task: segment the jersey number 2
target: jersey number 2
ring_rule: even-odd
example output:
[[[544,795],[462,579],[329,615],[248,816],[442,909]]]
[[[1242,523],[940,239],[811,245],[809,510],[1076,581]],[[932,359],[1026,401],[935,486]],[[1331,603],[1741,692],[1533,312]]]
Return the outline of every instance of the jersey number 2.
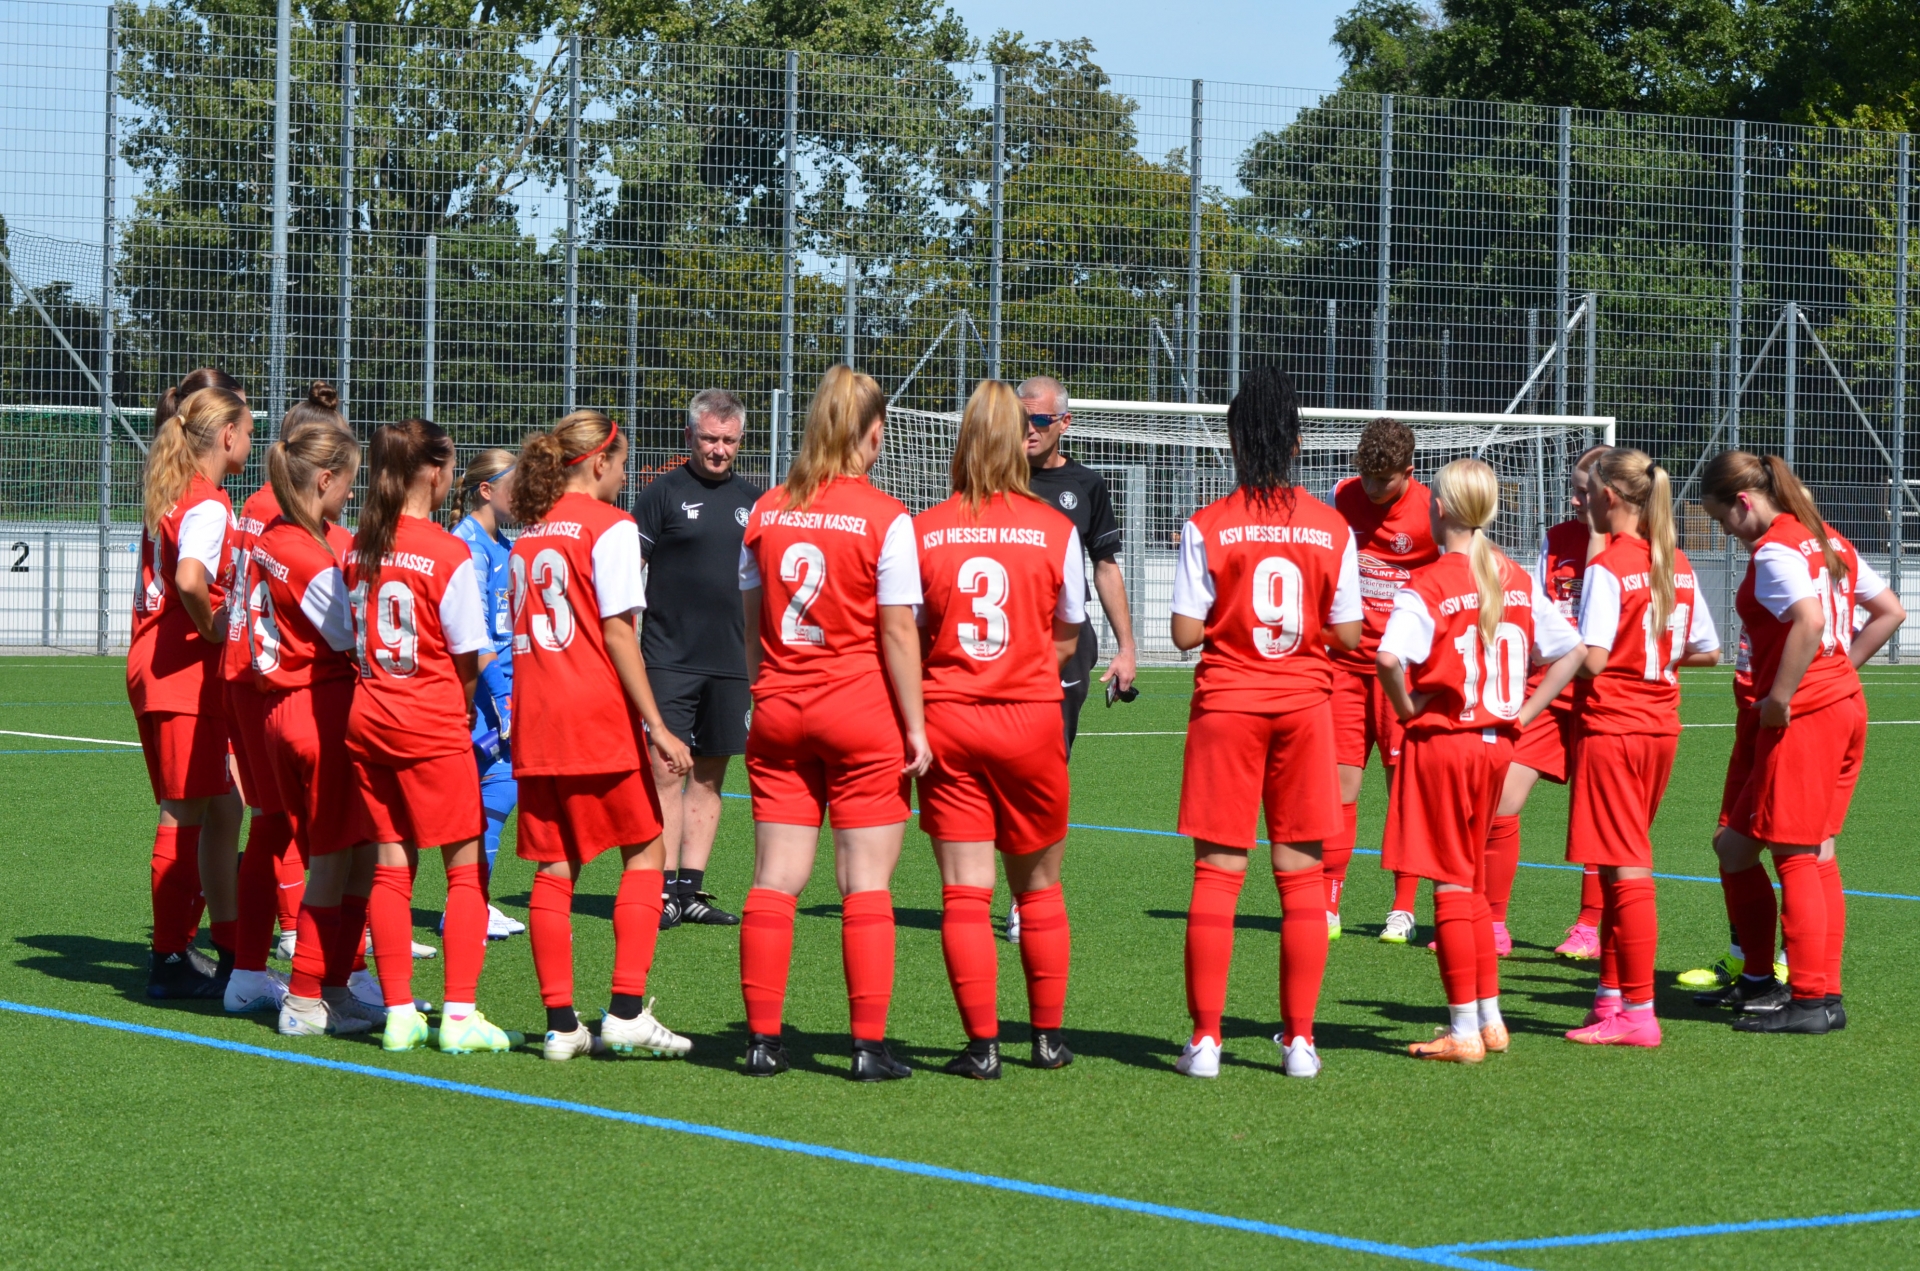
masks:
[[[781,620],[781,640],[787,645],[806,644],[824,646],[826,642],[822,627],[805,621],[808,611],[825,586],[827,565],[823,550],[810,542],[793,542],[783,553],[780,566],[781,579],[794,586]]]

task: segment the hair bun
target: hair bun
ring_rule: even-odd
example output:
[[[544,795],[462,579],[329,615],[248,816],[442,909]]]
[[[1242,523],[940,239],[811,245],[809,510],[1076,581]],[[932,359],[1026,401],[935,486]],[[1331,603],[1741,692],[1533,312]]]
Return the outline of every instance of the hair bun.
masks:
[[[308,403],[329,410],[337,409],[339,398],[337,390],[325,382],[316,380],[310,385],[306,399]]]

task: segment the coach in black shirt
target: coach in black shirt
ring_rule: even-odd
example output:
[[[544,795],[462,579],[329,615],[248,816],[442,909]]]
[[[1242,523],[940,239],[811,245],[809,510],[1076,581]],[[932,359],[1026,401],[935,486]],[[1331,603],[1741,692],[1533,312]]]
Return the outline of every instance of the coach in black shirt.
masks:
[[[1116,681],[1121,691],[1131,688],[1136,674],[1136,648],[1122,570],[1117,562],[1122,540],[1106,483],[1096,471],[1062,454],[1059,443],[1071,420],[1067,390],[1056,378],[1038,375],[1023,382],[1017,390],[1029,417],[1026,444],[1033,493],[1058,508],[1074,523],[1093,563],[1092,584],[1119,645],[1101,682]],[[1099,658],[1099,641],[1091,620],[1083,624],[1077,651],[1062,670],[1064,728],[1069,751],[1077,732],[1078,717],[1089,692],[1092,671]]]
[[[723,784],[731,755],[744,754],[751,699],[747,677],[737,565],[750,510],[763,491],[732,471],[745,425],[745,406],[729,391],[706,388],[690,401],[687,463],[658,477],[637,495],[634,510],[648,572],[641,644],[652,690],[666,726],[693,750],[693,768],[681,779],[653,759],[662,812],[667,881],[661,922],[663,929],[687,922],[732,926],[738,918],[716,907],[704,887],[704,875],[717,831]]]

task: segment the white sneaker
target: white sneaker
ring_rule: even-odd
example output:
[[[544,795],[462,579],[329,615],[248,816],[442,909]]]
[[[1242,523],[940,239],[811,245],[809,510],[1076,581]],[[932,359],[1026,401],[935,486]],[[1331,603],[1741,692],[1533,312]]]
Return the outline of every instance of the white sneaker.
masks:
[[[351,973],[347,987],[354,998],[363,1005],[382,1014],[382,1022],[384,1022],[385,1003],[383,991],[371,969]],[[424,1013],[432,1010],[432,1002],[415,997],[413,1004],[416,1010]]]
[[[437,956],[437,950],[432,946],[421,943],[414,940],[411,944],[412,956],[416,959],[431,959]]]
[[[1020,916],[1018,907],[1016,903],[1010,905],[1005,928],[1005,937],[1008,942],[1016,945],[1020,943]]]
[[[542,1052],[544,1058],[550,1061],[563,1062],[579,1056],[590,1056],[603,1053],[606,1047],[602,1040],[593,1036],[582,1022],[573,1032],[563,1033],[550,1030],[546,1033]]]
[[[652,1013],[655,1002],[650,999],[644,1009],[632,1019],[621,1019],[610,1014],[602,1016],[599,1040],[609,1049],[620,1054],[646,1053],[658,1057],[677,1058],[685,1056],[692,1048],[690,1040],[672,1032],[657,1020]]]
[[[278,936],[272,951],[272,955],[275,959],[288,962],[292,960],[297,942],[297,933],[293,931],[283,931]]]
[[[277,1030],[281,1035],[294,1037],[330,1035],[345,1036],[370,1032],[372,1025],[366,1019],[341,1013],[335,1005],[322,999],[304,998],[289,994],[283,999],[278,1015]]]
[[[230,1013],[246,1013],[279,1009],[287,994],[286,981],[273,971],[234,970],[231,974],[223,995],[223,1008]]]
[[[1191,1077],[1202,1078],[1214,1078],[1218,1076],[1221,1053],[1221,1045],[1212,1036],[1203,1036],[1200,1041],[1187,1043],[1175,1065],[1177,1072]]]
[[[489,904],[487,937],[491,940],[503,939],[525,932],[526,925],[505,914],[496,907]]]
[[[1412,939],[1416,926],[1415,915],[1409,911],[1391,910],[1387,917],[1385,925],[1378,938],[1382,943],[1406,944]]]
[[[1315,1047],[1303,1036],[1297,1036],[1290,1042],[1283,1041],[1283,1035],[1276,1035],[1273,1040],[1284,1047],[1284,1072],[1288,1077],[1314,1078],[1321,1069],[1322,1064]]]

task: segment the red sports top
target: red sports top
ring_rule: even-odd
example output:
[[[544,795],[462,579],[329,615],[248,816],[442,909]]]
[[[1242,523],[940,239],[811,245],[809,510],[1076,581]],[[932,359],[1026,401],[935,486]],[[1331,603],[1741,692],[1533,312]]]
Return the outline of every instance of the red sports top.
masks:
[[[738,572],[742,591],[763,587],[759,625],[763,661],[753,691],[755,696],[878,673],[882,667],[877,606],[921,604],[923,600],[912,523],[904,504],[872,487],[865,478],[842,475],[821,488],[806,510],[788,510],[784,485],[773,489],[758,499],[749,516]]]
[[[454,664],[454,656],[493,647],[468,545],[428,519],[402,514],[396,523],[393,543],[381,566],[377,595],[371,595],[356,551],[349,549],[343,559],[353,609],[357,656],[361,677],[349,721],[347,740],[352,753],[387,765],[466,752],[472,745],[469,699]]]
[[[924,665],[924,698],[929,701],[1049,702],[1063,699],[1051,630],[1055,619],[1077,626],[1086,619],[1083,550],[1075,527],[1064,515],[1037,499],[1012,495],[987,499],[976,514],[965,497],[956,494],[913,520],[919,546],[918,568],[925,592],[921,621],[929,643]]]
[[[1674,606],[1666,630],[1652,631],[1651,549],[1645,539],[1618,535],[1594,558],[1585,575],[1580,626],[1581,639],[1590,647],[1610,650],[1603,671],[1591,680],[1576,679],[1576,718],[1583,733],[1678,736],[1680,691],[1674,667],[1683,653],[1704,653],[1719,649],[1718,635],[1685,553],[1676,549],[1674,572]]]
[[[162,519],[157,537],[142,531],[139,584],[134,600],[127,670],[128,697],[135,712],[221,713],[220,644],[203,640],[183,605],[174,578],[183,555],[201,561],[208,573],[210,597],[217,625],[226,596],[226,539],[232,523],[231,503],[223,490],[196,472],[186,492]]]
[[[513,632],[513,760],[515,776],[630,773],[643,764],[643,725],[630,703],[607,651],[602,619],[626,612],[636,615],[645,608],[638,529],[633,518],[583,492],[566,493],[542,520],[521,531],[511,553]]]
[[[1430,694],[1420,713],[1405,725],[1410,734],[1499,728],[1513,733],[1513,723],[1527,699],[1528,669],[1533,658],[1554,661],[1579,645],[1579,635],[1542,594],[1536,580],[1506,557],[1499,558],[1504,594],[1503,614],[1493,642],[1484,641],[1478,629],[1478,591],[1466,553],[1447,553],[1433,564],[1420,568],[1398,593],[1379,649],[1396,654],[1405,669],[1409,694]]]
[[[1791,624],[1784,616],[1796,601],[1810,597],[1818,599],[1825,622],[1820,647],[1791,698],[1793,711],[1810,711],[1852,695],[1861,688],[1858,676],[1848,657],[1855,600],[1871,598],[1884,587],[1877,574],[1864,569],[1851,543],[1827,526],[1831,544],[1847,566],[1847,577],[1837,581],[1830,576],[1818,538],[1795,518],[1782,513],[1754,545],[1748,570],[1736,595],[1736,609],[1751,649],[1751,691],[1747,701],[1757,701],[1771,692]]]
[[[1295,710],[1325,700],[1331,692],[1331,658],[1321,636],[1324,625],[1362,620],[1361,582],[1353,533],[1338,513],[1300,487],[1270,501],[1254,501],[1239,488],[1196,512],[1183,528],[1171,612],[1205,622],[1205,636],[1195,680],[1192,708],[1265,714]]]
[[[1551,527],[1546,533],[1536,573],[1544,595],[1570,623],[1578,624],[1591,530],[1586,521],[1570,520]],[[1574,687],[1571,682],[1550,704],[1550,709],[1564,713],[1572,711],[1574,702]],[[1535,666],[1528,680],[1529,695],[1541,683],[1546,671],[1545,666]]]
[[[251,626],[252,665],[258,686],[269,691],[306,687],[316,683],[354,678],[354,635],[348,590],[335,553],[349,545],[351,537],[334,525],[328,527],[330,546],[322,546],[300,525],[282,516],[271,521],[254,542],[249,555],[248,592]]]
[[[230,681],[253,681],[253,674],[248,633],[253,611],[246,582],[252,547],[267,525],[280,515],[280,507],[270,485],[265,485],[247,499],[227,538],[227,585],[229,598],[226,645],[222,660],[223,677]]]
[[[1375,654],[1398,590],[1409,581],[1413,570],[1436,561],[1441,553],[1432,535],[1429,513],[1432,492],[1416,479],[1394,504],[1383,506],[1370,501],[1359,478],[1350,476],[1336,485],[1331,502],[1352,530],[1356,547],[1364,617],[1362,640],[1356,650],[1331,653],[1333,660],[1352,671],[1369,675],[1375,674]]]

